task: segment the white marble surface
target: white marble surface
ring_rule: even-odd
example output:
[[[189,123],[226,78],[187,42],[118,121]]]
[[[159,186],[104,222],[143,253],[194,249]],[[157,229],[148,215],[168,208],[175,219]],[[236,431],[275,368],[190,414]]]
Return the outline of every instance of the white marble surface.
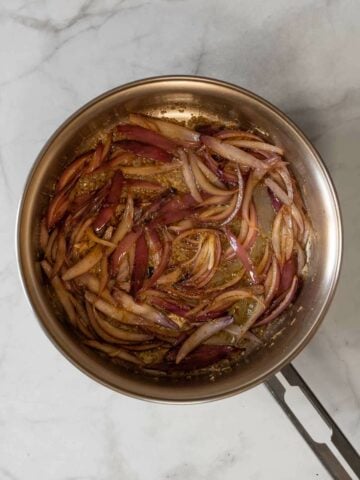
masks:
[[[320,331],[296,361],[296,365],[353,443],[360,449],[360,294],[359,216],[360,78],[360,3],[355,0],[256,1],[176,0],[120,0],[50,1],[0,0],[0,306],[0,479],[110,480],[165,479],[177,480],[256,479],[325,479],[330,478],[263,386],[232,399],[205,405],[175,407],[147,404],[120,396],[92,382],[65,361],[44,336],[27,304],[19,283],[14,252],[14,236],[16,209],[26,176],[41,146],[52,132],[70,113],[99,93],[130,80],[160,74],[196,74],[216,77],[239,84],[264,96],[284,110],[302,127],[322,153],[337,186],[344,215],[345,237],[344,269],[335,301]]]

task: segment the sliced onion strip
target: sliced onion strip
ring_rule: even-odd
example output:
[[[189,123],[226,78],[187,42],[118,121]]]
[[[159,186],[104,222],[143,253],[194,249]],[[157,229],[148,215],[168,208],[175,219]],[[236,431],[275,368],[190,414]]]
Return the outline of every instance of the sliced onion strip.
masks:
[[[232,139],[226,140],[226,143],[230,143],[229,144],[240,148],[253,149],[276,153],[280,155],[284,155],[284,150],[281,148],[267,143],[256,141],[247,140],[235,138],[230,138]]]
[[[266,178],[264,182],[266,186],[270,189],[281,202],[287,205],[291,205],[291,201],[287,194],[284,191],[274,180],[270,178]]]
[[[262,140],[259,136],[252,133],[241,130],[223,130],[217,133],[213,136],[223,139],[233,138],[244,139],[256,140],[261,142]]]
[[[132,196],[128,194],[126,206],[121,220],[111,238],[111,243],[117,245],[125,236],[131,229],[133,225],[134,209],[134,204]],[[108,250],[108,254],[111,253],[112,250]]]
[[[298,282],[298,277],[294,276],[291,286],[288,291],[285,297],[282,301],[270,314],[266,316],[258,322],[257,321],[256,326],[259,326],[264,325],[270,322],[279,316],[289,305],[292,301],[294,297],[297,290]]]
[[[272,244],[274,252],[278,261],[281,262],[282,255],[281,254],[281,236],[280,238],[281,227],[283,220],[283,211],[284,210],[280,209],[275,218],[273,223],[272,234]]]
[[[48,229],[52,229],[64,216],[69,206],[70,202],[67,193],[63,190],[57,192],[50,202],[47,213],[47,225]]]
[[[177,268],[172,271],[159,277],[159,278],[156,283],[159,285],[173,284],[177,282],[181,277],[182,276],[182,272],[180,268]]]
[[[116,271],[121,260],[126,253],[128,253],[132,246],[136,244],[137,239],[142,235],[142,230],[138,229],[137,231],[131,231],[125,235],[118,245],[115,250],[112,254],[111,261],[111,268],[113,273]]]
[[[278,263],[275,257],[273,257],[271,270],[269,271],[268,276],[271,279],[269,283],[269,287],[266,291],[265,298],[265,302],[268,306],[269,305],[277,292],[279,287],[280,279],[280,271]]]
[[[193,220],[189,219],[186,219],[182,220],[175,225],[173,225],[168,228],[168,230],[175,232],[179,234],[194,227],[194,223]]]
[[[181,126],[171,122],[151,117],[151,118],[142,115],[136,114],[130,114],[129,119],[130,123],[137,125],[156,131],[178,143],[185,146],[193,146],[199,143],[200,134],[197,132],[188,128]]]
[[[202,212],[198,215],[198,219],[199,219],[205,222],[211,222],[211,223],[219,221],[225,221],[233,211],[235,207],[236,203],[236,197],[234,196],[229,205],[220,205],[211,207],[206,210]]]
[[[252,201],[253,192],[255,188],[264,175],[264,171],[252,171],[249,176],[245,188],[241,211],[242,217],[248,224],[250,221],[250,205]]]
[[[120,148],[133,153],[138,156],[141,157],[165,163],[171,162],[172,156],[171,154],[160,148],[153,145],[147,145],[143,143],[135,141],[129,140],[125,140],[118,143]]]
[[[109,322],[98,317],[97,320],[100,326],[103,330],[106,333],[117,340],[120,340],[134,342],[139,342],[151,340],[153,337],[147,334],[134,332],[122,329],[114,326]]]
[[[82,170],[91,157],[92,152],[87,152],[74,160],[73,162],[68,165],[61,175],[57,183],[56,187],[56,191],[59,192],[75,178],[79,175]]]
[[[98,237],[93,231],[91,228],[87,228],[86,231],[86,233],[89,239],[95,243],[112,248],[116,248],[116,244]]]
[[[189,189],[192,196],[198,203],[202,203],[202,198],[198,188],[195,180],[193,171],[185,152],[179,149],[179,157],[182,163],[182,166],[184,179]]]
[[[306,264],[306,258],[304,250],[302,248],[298,242],[295,242],[295,249],[297,253],[297,273],[299,277],[301,275]]]
[[[286,187],[287,191],[287,195],[291,203],[293,203],[294,199],[293,183],[287,168],[283,166],[277,170],[279,173]]]
[[[236,302],[243,299],[247,298],[251,298],[257,300],[256,295],[249,290],[243,289],[234,289],[236,290],[231,290],[223,293],[216,297],[216,298],[205,311],[207,312],[223,310],[228,308]]]
[[[200,138],[203,144],[207,146],[211,150],[215,153],[228,160],[238,163],[240,166],[263,170],[267,168],[266,164],[261,161],[252,155],[238,148],[228,144],[216,138],[202,135]]]
[[[48,237],[48,241],[45,250],[44,255],[47,260],[51,261],[52,259],[52,251],[54,244],[56,241],[58,233],[58,229],[56,228],[55,228]]]
[[[85,233],[85,232],[91,224],[93,220],[93,217],[89,217],[81,223],[80,223],[78,227],[74,229],[70,239],[70,245],[76,244],[77,243],[81,241]]]
[[[177,324],[168,318],[163,314],[152,307],[148,305],[142,304],[135,302],[131,296],[126,293],[118,290],[114,294],[115,298],[122,306],[126,310],[136,315],[141,316],[154,323],[167,328],[174,329],[178,329]]]
[[[91,292],[87,291],[85,295],[86,300],[90,302],[94,307],[107,316],[124,324],[131,325],[139,326],[146,325],[149,323],[147,319],[140,316],[130,315],[123,308],[119,308],[114,305],[109,303]]]
[[[230,214],[222,223],[222,225],[224,225],[228,224],[235,219],[239,212],[241,207],[244,193],[244,184],[242,175],[239,167],[237,165],[236,170],[237,170],[238,186],[238,191],[235,198],[236,198],[235,204]]]
[[[53,277],[58,274],[65,261],[66,254],[66,250],[67,246],[65,236],[63,232],[60,232],[58,236],[57,237],[57,249],[56,258],[51,275]]]
[[[250,277],[253,283],[255,284],[259,283],[259,279],[255,268],[252,261],[243,245],[242,245],[228,227],[225,227],[225,232],[231,246],[234,251],[239,258]]]
[[[149,253],[145,235],[143,232],[138,238],[136,242],[135,247],[134,265],[132,273],[131,282],[131,292],[133,296],[136,296],[138,292],[142,287],[143,283],[145,279],[148,265],[148,261]]]
[[[234,193],[234,191],[230,191],[216,186],[211,183],[206,177],[200,169],[199,164],[202,163],[199,157],[194,154],[193,152],[189,152],[189,156],[190,164],[191,168],[198,183],[202,190],[213,195],[228,196]]]
[[[256,209],[254,203],[252,202],[250,206],[250,211],[249,222],[248,231],[245,239],[243,243],[243,245],[246,250],[250,250],[256,241],[258,234],[258,222],[257,218]]]
[[[64,281],[68,281],[83,274],[87,272],[92,268],[101,260],[103,253],[103,249],[97,245],[91,249],[89,253],[79,261],[68,269],[63,273],[62,278]]]
[[[171,242],[168,236],[164,241],[164,244],[162,250],[162,255],[159,263],[152,276],[144,282],[143,289],[144,290],[151,288],[159,279],[164,272],[168,264],[170,258],[171,250]]]
[[[229,316],[221,318],[206,323],[198,328],[193,334],[188,337],[179,350],[176,357],[176,364],[178,364],[192,351],[198,346],[213,335],[214,335],[228,326],[233,322],[233,317]]]
[[[134,140],[160,148],[169,153],[174,153],[176,149],[176,143],[169,139],[158,133],[142,127],[137,125],[126,124],[122,124],[117,126],[117,133],[123,137],[129,140]]]
[[[220,188],[225,188],[224,184],[213,171],[206,166],[202,161],[199,161],[197,165],[201,171],[210,182],[216,186]]]
[[[264,253],[257,267],[257,272],[259,276],[265,271],[266,267],[268,264],[270,254],[270,250],[269,245],[267,242],[266,244],[264,252]]]

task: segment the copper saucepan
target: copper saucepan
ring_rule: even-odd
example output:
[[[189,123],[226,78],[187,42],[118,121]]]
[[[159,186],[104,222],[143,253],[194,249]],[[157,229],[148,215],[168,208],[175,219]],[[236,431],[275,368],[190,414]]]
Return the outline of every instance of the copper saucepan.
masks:
[[[144,399],[168,402],[196,402],[222,398],[245,390],[265,380],[291,361],[306,345],[319,327],[333,297],[340,269],[342,250],[342,234],[340,213],[337,198],[329,176],[317,152],[301,131],[280,111],[263,99],[237,86],[211,79],[187,76],[153,78],[137,81],[112,90],[94,99],[69,118],[53,135],[40,153],[29,176],[20,206],[18,222],[18,258],[24,286],[33,308],[46,334],[63,354],[82,371],[99,382],[119,392]],[[316,230],[312,248],[309,275],[294,305],[287,313],[284,330],[272,345],[254,354],[249,362],[243,364],[213,381],[206,377],[174,382],[164,379],[157,380],[132,374],[106,361],[96,354],[81,346],[76,337],[58,317],[46,291],[37,259],[39,221],[54,181],[67,163],[73,158],[75,148],[79,152],[105,127],[110,127],[126,117],[129,112],[141,112],[152,115],[161,115],[166,113],[166,117],[187,120],[193,116],[226,124],[239,122],[243,125],[254,125],[268,132],[272,141],[284,147],[293,172],[299,184],[312,222]]]

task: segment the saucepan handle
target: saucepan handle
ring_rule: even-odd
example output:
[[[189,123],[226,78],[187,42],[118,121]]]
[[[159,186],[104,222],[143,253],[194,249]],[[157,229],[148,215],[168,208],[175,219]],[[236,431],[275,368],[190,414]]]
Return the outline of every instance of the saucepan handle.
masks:
[[[265,383],[271,393],[295,427],[333,478],[337,480],[346,480],[356,478],[360,478],[360,456],[312,391],[291,363],[282,369],[280,373],[270,378]],[[285,395],[289,387],[298,387],[302,393],[309,401],[314,409],[331,431],[331,440],[329,444],[315,441],[304,425],[299,419],[294,410],[286,400]]]

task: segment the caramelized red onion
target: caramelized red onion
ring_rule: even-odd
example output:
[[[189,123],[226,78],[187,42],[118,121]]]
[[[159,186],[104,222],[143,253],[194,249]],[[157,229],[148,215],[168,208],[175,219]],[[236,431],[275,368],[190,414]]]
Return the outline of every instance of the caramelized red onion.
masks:
[[[238,180],[238,190],[236,194],[234,205],[229,215],[222,223],[222,225],[224,225],[228,224],[234,220],[237,216],[240,210],[243,198],[243,194],[244,186],[243,178],[239,167],[236,167],[237,174]]]
[[[253,170],[250,174],[247,180],[245,188],[244,197],[242,205],[242,217],[249,225],[250,219],[250,207],[252,200],[254,190],[263,177],[265,173],[265,171]]]
[[[58,236],[57,237],[57,250],[56,254],[55,261],[51,274],[52,278],[53,277],[58,274],[65,261],[66,255],[66,240],[65,236],[63,232],[60,232]]]
[[[271,200],[271,203],[276,213],[279,211],[282,205],[282,203],[279,199],[270,188],[267,189]]]
[[[162,245],[159,235],[156,229],[155,228],[147,227],[146,230],[147,239],[149,247],[149,252],[150,256],[152,256],[154,264],[154,266],[158,266],[163,256],[162,253],[163,248]]]
[[[102,142],[99,142],[99,143],[96,148],[95,151],[91,157],[89,162],[87,166],[84,170],[84,173],[90,173],[92,172],[99,167],[102,162],[104,158],[103,154],[104,150],[104,146]]]
[[[223,188],[225,187],[224,183],[219,179],[217,175],[200,160],[199,160],[197,164],[199,168],[201,171],[209,181],[218,187]]]
[[[133,298],[129,295],[122,291],[118,290],[114,294],[115,299],[116,299],[124,309],[134,314],[144,318],[160,326],[167,328],[174,329],[178,329],[178,325],[173,321],[160,312],[148,305],[142,304],[135,302]]]
[[[268,276],[265,281],[266,294],[265,297],[265,302],[268,306],[271,302],[275,296],[275,295],[279,293],[280,275],[280,271],[277,260],[273,256],[271,269],[268,273]],[[268,277],[270,279],[267,286],[267,281]]]
[[[151,217],[160,212],[164,210],[164,206],[168,204],[169,200],[175,196],[175,190],[171,189],[167,189],[154,199],[152,203],[148,206],[143,209],[140,217],[138,222],[147,222]]]
[[[179,316],[184,317],[188,314],[189,310],[190,310],[188,306],[184,305],[181,306],[176,303],[173,299],[169,299],[167,295],[155,290],[150,290],[146,292],[146,297],[147,301],[153,305],[158,307],[167,312],[175,314]]]
[[[225,311],[231,306],[238,301],[248,298],[257,300],[257,298],[254,293],[253,294],[250,290],[240,289],[233,290],[227,291],[217,296],[215,300],[210,304],[210,306],[205,309],[206,312],[219,311]]]
[[[75,178],[79,176],[85,165],[91,157],[92,153],[87,152],[76,159],[64,170],[59,179],[56,186],[56,191],[59,192],[69,183]]]
[[[171,154],[159,147],[152,145],[147,145],[143,143],[131,140],[124,140],[119,142],[119,146],[123,149],[130,152],[134,153],[138,156],[152,160],[159,161],[163,163],[170,162],[172,158]]]
[[[252,282],[255,284],[259,283],[259,279],[256,270],[252,261],[248,253],[244,247],[238,240],[228,227],[225,227],[225,232],[228,239],[231,247],[239,258],[243,265],[245,269],[248,273]]]
[[[66,213],[70,203],[69,199],[65,190],[60,190],[54,197],[51,201],[48,208],[47,215],[47,226],[49,230],[53,228],[63,217]]]
[[[228,196],[235,192],[233,192],[223,188],[220,188],[210,182],[202,171],[199,165],[203,165],[199,157],[192,152],[190,152],[189,155],[191,169],[195,178],[197,183],[203,191],[213,195]]]
[[[200,245],[197,253],[191,263],[191,276],[183,283],[186,285],[192,285],[198,288],[202,288],[212,279],[219,264],[221,255],[221,245],[219,237],[217,234],[211,234],[206,237]]]
[[[119,322],[126,325],[141,326],[148,325],[149,323],[148,319],[137,315],[133,315],[134,311],[133,313],[130,309],[121,308],[123,307],[109,303],[96,295],[90,292],[85,292],[85,299],[89,302],[98,310],[104,314],[108,317],[118,321]]]
[[[205,163],[211,172],[218,177],[219,181],[226,184],[232,185],[236,185],[236,177],[233,173],[225,172],[222,166],[220,166],[210,153],[206,149],[201,151],[201,153]]]
[[[282,203],[287,205],[291,205],[292,202],[288,196],[276,182],[271,178],[267,178],[264,182],[267,186],[273,193]]]
[[[129,119],[130,123],[138,125],[156,132],[158,132],[183,146],[196,146],[199,142],[200,134],[197,132],[188,128],[166,121],[159,119],[136,114],[130,114]]]
[[[169,153],[174,153],[177,147],[175,142],[166,138],[160,134],[139,126],[126,124],[117,126],[117,133],[121,135],[125,139],[138,141],[149,145],[157,147]]]
[[[148,265],[148,259],[149,253],[145,235],[143,231],[136,241],[135,252],[134,265],[132,273],[131,286],[131,292],[134,297],[142,286],[145,279],[146,274]]]
[[[295,296],[297,290],[298,282],[298,277],[294,276],[290,287],[286,295],[282,301],[273,311],[256,323],[256,326],[264,325],[270,322],[279,316],[290,304]]]
[[[184,179],[189,189],[192,196],[198,203],[202,203],[202,198],[197,185],[191,165],[190,166],[186,153],[180,149],[179,156],[182,163],[183,173]]]
[[[115,273],[118,266],[121,260],[129,251],[132,246],[135,245],[138,239],[142,234],[142,230],[138,229],[137,231],[130,231],[119,243],[112,255],[111,260],[111,268],[113,273]]]
[[[253,141],[245,139],[240,139],[235,137],[235,139],[231,138],[225,142],[231,145],[242,148],[253,150],[259,150],[263,151],[276,153],[280,155],[284,155],[284,150],[281,148],[274,146],[270,144],[258,141]]]
[[[41,266],[70,323],[86,345],[108,356],[147,371],[160,372],[184,372],[206,367],[226,358],[235,361],[240,351],[245,354],[263,345],[258,328],[275,320],[294,301],[307,261],[307,245],[313,233],[298,188],[288,168],[283,149],[268,142],[258,134],[242,130],[220,130],[212,126],[197,131],[164,120],[131,113],[128,121],[108,132],[94,149],[77,157],[61,174],[39,228],[39,242],[43,257]],[[258,192],[266,188],[274,213],[271,232],[263,229],[261,208],[258,204]]]
[[[120,172],[116,172],[113,177],[111,185],[108,193],[106,197],[104,205],[95,219],[93,223],[93,227],[96,233],[101,231],[110,220],[112,217],[116,206],[119,201],[123,186],[124,186],[124,177]]]
[[[216,138],[202,135],[200,138],[203,144],[205,145],[212,151],[218,155],[226,159],[238,163],[240,166],[263,170],[267,168],[265,164],[252,155],[238,148],[223,142]]]
[[[121,220],[113,234],[111,238],[112,243],[117,244],[120,242],[131,229],[133,225],[134,209],[134,204],[132,196],[128,194],[127,201],[123,215]]]
[[[250,207],[250,211],[248,229],[247,234],[243,243],[244,248],[249,251],[252,247],[256,241],[258,233],[258,223],[256,209],[254,203],[251,203]]]
[[[273,250],[278,261],[281,262],[282,258],[281,245],[281,227],[283,220],[283,209],[281,208],[278,212],[275,218],[273,223],[272,236],[272,244]]]
[[[294,256],[291,256],[285,263],[282,268],[281,273],[281,277],[278,292],[279,295],[286,291],[290,288],[292,281],[297,272],[297,264],[296,260]]]
[[[87,300],[86,305],[86,312],[92,327],[100,338],[110,343],[139,342],[149,341],[153,339],[153,336],[145,333],[140,333],[136,331],[126,330],[117,323],[115,327],[113,322],[111,324],[109,317],[100,314],[100,312],[92,305]]]
[[[148,289],[155,285],[156,283],[165,271],[169,262],[171,251],[171,242],[169,236],[164,237],[164,241],[161,253],[162,253],[160,261],[154,272],[152,276],[144,282],[143,289]],[[154,236],[154,231],[152,231],[152,235]]]
[[[188,337],[182,345],[178,352],[176,356],[176,364],[179,364],[183,358],[184,358],[199,345],[212,336],[225,328],[230,325],[233,321],[233,317],[229,316],[210,321],[205,324],[200,326],[193,334]]]
[[[226,129],[228,130],[222,130],[216,133],[215,134],[214,136],[224,140],[225,139],[233,138],[242,139],[247,139],[261,141],[263,140],[257,135],[250,132],[245,131],[241,130],[235,130],[237,129],[232,130]]]
[[[103,255],[103,249],[98,245],[90,250],[83,258],[69,268],[62,274],[62,278],[64,281],[68,281],[85,273],[92,269],[101,259]]]

